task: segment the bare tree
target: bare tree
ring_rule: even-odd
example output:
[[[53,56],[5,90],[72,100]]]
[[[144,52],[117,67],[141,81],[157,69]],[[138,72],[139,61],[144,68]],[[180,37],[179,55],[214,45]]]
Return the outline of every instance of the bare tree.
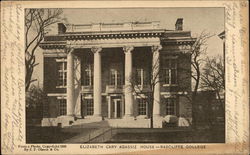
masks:
[[[201,79],[201,87],[206,90],[210,90],[215,91],[216,94],[218,98],[219,102],[222,106],[222,108],[224,108],[223,103],[224,103],[223,98],[221,95],[221,94],[225,89],[225,71],[224,69],[223,58],[220,56],[216,57],[210,58],[208,57],[206,60],[206,61],[205,65],[203,69],[203,73]]]
[[[160,78],[161,80],[160,73],[160,61],[159,52],[158,50],[162,47],[158,46],[152,47],[152,51],[156,51],[152,53],[153,60],[147,61],[147,63],[142,67],[139,68],[142,69],[143,67],[143,73],[144,75],[139,77],[138,74],[139,73],[135,70],[134,69],[133,73],[129,79],[128,79],[131,86],[131,91],[137,96],[145,101],[148,106],[148,116],[150,119],[150,127],[153,128],[153,114],[154,102],[159,102],[154,98],[154,94],[156,86],[156,85],[160,83]],[[148,59],[148,55],[141,55],[142,60],[146,60]]]
[[[205,33],[204,31],[199,35],[201,36],[197,37],[196,41],[192,47],[191,50],[191,55],[192,75],[191,73],[192,78],[194,81],[194,86],[192,92],[192,107],[193,127],[195,128],[197,127],[196,122],[197,118],[197,114],[196,112],[198,111],[197,106],[197,94],[199,87],[200,89],[200,84],[202,73],[202,69],[204,62],[204,57],[206,53],[207,49],[207,40],[213,36],[215,36],[207,33]]]
[[[182,91],[183,91],[183,96],[185,96],[192,105],[192,114],[193,122],[192,124],[195,129],[196,125],[196,119],[197,113],[196,115],[197,110],[196,107],[197,109],[196,103],[198,90],[200,87],[201,80],[202,74],[202,69],[205,62],[205,57],[207,49],[207,43],[208,39],[215,35],[212,35],[203,31],[196,39],[195,43],[191,46],[190,51],[188,52],[190,55],[191,65],[191,69],[181,65],[178,67],[180,67],[179,70],[183,72],[187,75],[191,75],[192,81],[192,93],[190,93],[184,94],[185,90],[188,90],[189,85],[179,85],[179,90]],[[187,77],[182,77],[182,81],[189,80],[190,76],[185,76]]]
[[[206,53],[207,49],[207,41],[210,37],[214,36],[204,32],[202,32],[199,37],[197,37],[196,41],[193,45],[191,49],[191,56],[192,74],[191,74],[193,81],[194,79],[193,99],[196,97],[198,89],[199,89],[200,81],[202,72],[201,74],[202,63],[203,65],[204,63],[204,57]]]
[[[35,53],[37,48],[41,42],[44,38],[45,34],[47,33],[46,30],[49,26],[58,22],[62,20],[60,16],[63,12],[62,9],[26,9],[25,12],[25,65],[26,69],[25,76],[25,89],[27,92],[32,82],[36,81],[36,79],[32,79],[32,76],[34,69],[38,64],[36,61]]]

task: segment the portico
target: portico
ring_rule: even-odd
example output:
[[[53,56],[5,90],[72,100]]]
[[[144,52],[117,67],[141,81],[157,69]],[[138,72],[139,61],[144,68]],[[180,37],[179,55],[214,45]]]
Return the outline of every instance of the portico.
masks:
[[[108,118],[115,118],[134,119],[134,108],[133,104],[134,100],[133,89],[131,85],[131,79],[133,67],[133,61],[132,52],[136,52],[136,48],[137,48],[139,44],[137,46],[126,46],[125,43],[123,47],[111,47],[107,49],[115,48],[121,51],[124,56],[124,62],[122,62],[124,65],[124,74],[121,74],[122,77],[121,78],[124,83],[115,81],[112,85],[106,85],[103,89],[102,78],[102,55],[104,55],[105,49],[99,46],[94,46],[90,49],[84,48],[79,49],[75,52],[75,48],[72,44],[70,49],[68,49],[67,58],[67,95],[66,99],[67,107],[67,116],[77,116],[76,106],[82,103],[77,103],[76,96],[84,95],[85,91],[80,91],[77,95],[75,88],[78,89],[80,88],[76,86],[80,83],[76,83],[75,76],[75,71],[74,66],[76,58],[80,59],[79,52],[84,52],[89,49],[93,55],[93,85],[93,89],[89,89],[88,94],[92,94],[93,104],[93,115],[88,117],[93,117],[93,119],[97,119],[101,120],[103,118],[102,111],[102,96],[106,96],[108,100]],[[155,104],[154,115],[160,114],[160,108],[156,106],[158,106],[160,99],[160,92],[159,85],[156,85],[156,87],[154,95],[157,100],[154,104]],[[154,44],[150,46],[145,47],[143,43],[138,47],[150,48],[152,53],[158,53],[161,48],[161,45]],[[115,80],[120,80],[116,77],[120,75],[115,74],[115,75]],[[122,73],[122,67],[118,68]],[[153,59],[157,59],[154,55]],[[79,62],[82,64],[83,62]]]

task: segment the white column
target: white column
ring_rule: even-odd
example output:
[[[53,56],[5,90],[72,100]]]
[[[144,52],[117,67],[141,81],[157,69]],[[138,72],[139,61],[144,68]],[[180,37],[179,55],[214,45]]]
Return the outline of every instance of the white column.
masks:
[[[158,46],[153,46],[152,49],[153,54],[152,67],[152,72],[153,74],[152,79],[155,81],[151,81],[154,83],[154,92],[153,96],[154,94],[153,109],[153,115],[156,116],[160,116],[160,80],[159,76],[160,68],[160,62],[159,51],[162,47],[160,45]]]
[[[114,117],[117,118],[117,100],[114,100]]]
[[[74,68],[73,68],[74,66],[73,53],[72,53],[74,49],[70,49],[70,50],[67,56],[67,91],[66,89],[67,93],[67,115],[69,116],[73,116],[74,114],[74,103],[73,105],[74,99]]]
[[[81,114],[81,58],[77,56],[74,56],[74,104],[75,102],[74,107],[74,113],[77,118],[81,118],[82,117]]]
[[[90,50],[94,53],[94,74],[93,85],[94,85],[93,89],[93,93],[94,111],[94,116],[96,117],[100,117],[102,116],[101,112],[102,100],[101,91],[102,93],[102,89],[101,78],[102,80],[101,73],[101,52],[102,48],[98,47],[94,47]]]
[[[123,48],[125,55],[125,117],[132,117],[133,115],[133,97],[132,92],[131,83],[130,79],[131,81],[132,71],[132,53],[133,47],[125,47]]]
[[[108,98],[108,118],[111,118],[112,114],[110,113],[112,113],[111,102],[111,96],[106,97]]]

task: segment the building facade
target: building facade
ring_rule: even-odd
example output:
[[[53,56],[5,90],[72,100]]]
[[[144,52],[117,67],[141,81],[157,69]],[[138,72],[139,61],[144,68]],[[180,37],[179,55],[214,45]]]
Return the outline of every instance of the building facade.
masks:
[[[111,127],[113,121],[118,120],[114,126],[131,127],[148,127],[151,108],[154,121],[154,127],[160,127],[165,116],[172,115],[178,118],[184,118],[191,122],[192,120],[192,105],[189,99],[191,94],[191,57],[190,50],[192,45],[195,41],[191,36],[191,31],[183,31],[183,26],[182,19],[177,19],[174,30],[161,29],[158,22],[111,23],[104,23],[80,25],[66,25],[62,23],[58,23],[58,34],[45,36],[44,41],[39,45],[43,49],[44,61],[44,90],[47,95],[47,103],[44,103],[44,117],[42,121],[42,126],[57,125],[67,126],[79,123],[83,124],[91,122],[96,122],[105,120],[110,122]],[[155,83],[152,90],[152,75],[156,73],[160,74],[156,78],[159,82]],[[154,100],[151,107],[146,99],[151,92]],[[142,90],[139,94],[133,91],[137,87]],[[135,85],[132,85],[132,79],[135,79]],[[155,65],[160,67],[153,67]]]

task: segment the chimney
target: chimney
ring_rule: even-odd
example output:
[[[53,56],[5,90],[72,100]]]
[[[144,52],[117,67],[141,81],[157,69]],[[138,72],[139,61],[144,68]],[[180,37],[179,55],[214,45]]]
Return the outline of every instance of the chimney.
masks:
[[[178,18],[175,25],[175,30],[180,31],[184,30],[183,29],[183,18]]]
[[[66,32],[66,26],[62,23],[58,23],[58,34],[62,34]]]

